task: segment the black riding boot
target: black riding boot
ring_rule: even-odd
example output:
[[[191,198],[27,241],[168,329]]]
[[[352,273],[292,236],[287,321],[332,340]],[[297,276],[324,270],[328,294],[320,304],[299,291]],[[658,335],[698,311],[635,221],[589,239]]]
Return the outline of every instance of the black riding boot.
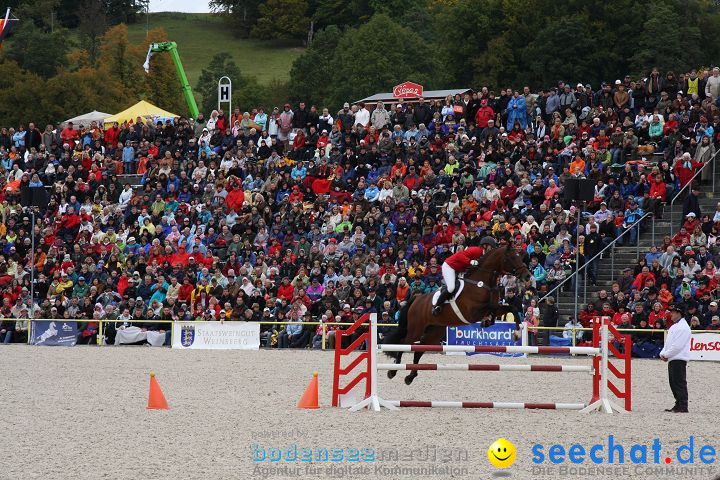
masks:
[[[440,314],[443,305],[448,298],[449,297],[449,293],[445,287],[443,287],[440,292],[437,302],[433,307],[432,311],[432,315],[437,316]]]

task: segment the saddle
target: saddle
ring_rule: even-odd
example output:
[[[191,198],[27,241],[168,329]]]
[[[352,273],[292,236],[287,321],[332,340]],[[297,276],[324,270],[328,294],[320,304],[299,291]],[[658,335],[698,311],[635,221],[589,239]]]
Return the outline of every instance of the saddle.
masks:
[[[456,278],[455,289],[451,297],[448,297],[444,303],[448,303],[457,299],[463,291],[465,284],[464,280]],[[433,295],[433,305],[437,305],[437,301],[440,295],[442,290],[437,290]],[[446,286],[443,285],[442,289],[447,291]]]

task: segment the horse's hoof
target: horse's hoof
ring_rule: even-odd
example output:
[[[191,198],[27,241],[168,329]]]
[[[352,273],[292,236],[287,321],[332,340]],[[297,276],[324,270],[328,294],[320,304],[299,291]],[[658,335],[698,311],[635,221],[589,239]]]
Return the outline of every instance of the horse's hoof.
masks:
[[[387,373],[387,377],[390,379],[394,378],[396,375],[397,371],[391,370],[390,369]]]
[[[405,377],[404,381],[406,385],[410,385],[413,381],[415,377],[410,375],[406,377]]]

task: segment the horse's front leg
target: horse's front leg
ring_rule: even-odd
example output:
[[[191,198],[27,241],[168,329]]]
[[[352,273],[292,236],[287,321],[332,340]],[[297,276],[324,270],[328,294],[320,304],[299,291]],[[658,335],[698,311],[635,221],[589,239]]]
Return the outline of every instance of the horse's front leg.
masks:
[[[518,315],[511,306],[507,305],[499,304],[495,304],[486,308],[485,313],[489,315],[488,319],[484,321],[483,325],[487,327],[495,323],[496,319],[500,320],[509,313],[512,313],[514,317],[514,321],[519,325],[519,320]]]
[[[494,307],[494,317],[500,319],[509,313],[514,313],[512,308],[508,305],[498,304],[498,305]]]
[[[401,362],[402,356],[402,352],[393,352],[394,363],[396,364],[400,364]],[[387,377],[391,379],[395,377],[397,373],[397,370],[388,370],[387,373]]]

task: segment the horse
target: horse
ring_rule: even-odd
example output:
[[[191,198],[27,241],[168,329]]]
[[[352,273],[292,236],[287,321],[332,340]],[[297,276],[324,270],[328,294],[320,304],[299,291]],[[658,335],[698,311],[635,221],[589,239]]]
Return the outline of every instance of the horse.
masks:
[[[517,277],[523,282],[529,282],[532,278],[530,271],[516,251],[509,245],[494,249],[487,253],[478,261],[478,265],[470,269],[461,278],[465,281],[464,289],[456,300],[456,305],[461,314],[460,317],[449,303],[444,304],[440,316],[432,316],[432,301],[434,293],[418,294],[412,295],[400,310],[397,328],[386,337],[384,344],[408,344],[419,343],[425,345],[440,344],[445,337],[446,327],[459,326],[477,322],[490,314],[491,322],[485,326],[494,323],[494,317],[512,312],[519,325],[518,312],[513,311],[512,307],[500,303],[500,287],[496,287],[498,278],[502,275],[509,274]],[[401,363],[402,352],[384,352],[390,357],[394,359],[396,364]],[[418,374],[415,369],[405,379],[405,383],[409,386]],[[419,363],[424,352],[414,352],[414,363]],[[397,371],[389,370],[388,377],[393,378]]]

